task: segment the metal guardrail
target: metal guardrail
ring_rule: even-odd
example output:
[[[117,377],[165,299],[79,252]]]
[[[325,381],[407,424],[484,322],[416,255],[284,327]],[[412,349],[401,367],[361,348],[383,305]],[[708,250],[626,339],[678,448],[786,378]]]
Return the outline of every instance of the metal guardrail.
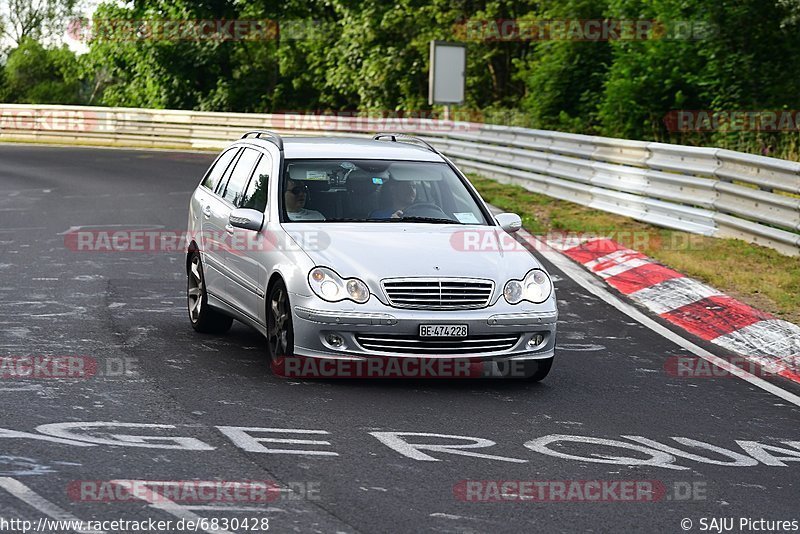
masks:
[[[643,142],[494,125],[421,119],[275,114],[252,114],[66,106],[0,104],[0,138],[56,143],[200,149],[219,149],[248,130],[269,129],[284,134],[342,135],[397,131],[418,135],[452,158],[463,170],[481,174],[504,183],[515,183],[532,191],[669,228],[711,236],[738,238],[770,247],[790,255],[800,255],[800,163],[718,149]]]

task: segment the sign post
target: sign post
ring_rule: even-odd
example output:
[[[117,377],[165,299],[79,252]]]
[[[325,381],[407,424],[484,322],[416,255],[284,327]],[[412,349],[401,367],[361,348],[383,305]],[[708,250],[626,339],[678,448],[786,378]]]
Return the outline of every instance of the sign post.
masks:
[[[450,105],[464,105],[465,99],[466,48],[464,44],[433,40],[430,43],[429,103],[431,105],[444,105],[444,120],[450,120]]]

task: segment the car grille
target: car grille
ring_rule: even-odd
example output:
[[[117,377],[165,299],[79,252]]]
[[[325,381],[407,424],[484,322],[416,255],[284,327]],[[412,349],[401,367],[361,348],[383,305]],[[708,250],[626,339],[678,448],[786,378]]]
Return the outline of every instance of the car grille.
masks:
[[[490,280],[455,278],[404,278],[400,279],[390,279],[382,281],[382,286],[391,306],[402,308],[433,309],[464,309],[481,308],[487,306],[494,288],[494,283]]]
[[[364,349],[378,352],[421,355],[473,355],[510,350],[519,340],[519,334],[471,336],[464,338],[445,338],[431,339],[410,335],[372,334],[356,334],[355,339]]]

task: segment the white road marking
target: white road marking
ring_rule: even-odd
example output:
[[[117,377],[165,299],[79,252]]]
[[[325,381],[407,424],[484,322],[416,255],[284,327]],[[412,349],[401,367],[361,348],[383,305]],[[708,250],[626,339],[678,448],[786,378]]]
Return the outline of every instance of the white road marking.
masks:
[[[555,457],[586,462],[632,466],[649,466],[660,467],[675,470],[688,470],[688,467],[675,465],[676,457],[666,452],[652,448],[611,439],[599,438],[585,436],[553,434],[527,441],[522,445],[535,452]],[[605,447],[610,447],[633,451],[637,454],[651,456],[647,458],[629,457],[594,453],[590,456],[583,456],[575,454],[570,454],[561,450],[551,449],[548,445],[569,442],[599,445]]]
[[[578,344],[562,343],[558,343],[559,349],[568,351],[573,352],[586,352],[606,350],[606,346],[597,344]]]
[[[148,503],[150,507],[166,512],[182,520],[195,522],[197,525],[202,519],[202,517],[194,513],[187,507],[174,502],[160,494],[157,498],[147,498],[147,494],[143,494],[134,491],[131,495],[136,498],[144,501]],[[111,480],[112,484],[119,484],[124,488],[128,488],[132,486],[147,481],[131,480]],[[210,530],[203,529],[201,531],[216,534],[231,534],[230,531],[220,529]]]
[[[42,475],[54,472],[50,466],[40,464],[35,460],[30,458],[17,456],[5,455],[0,455],[0,476],[13,477],[19,476]]]
[[[780,467],[787,467],[786,462],[800,462],[800,451],[791,450],[772,445],[766,445],[754,441],[736,440],[736,443],[754,458],[766,465]],[[800,449],[800,441],[785,441],[781,443]],[[776,453],[784,455],[782,456],[776,456],[770,453]]]
[[[701,463],[716,465],[743,467],[755,466],[759,464],[757,460],[749,456],[704,442],[687,438],[679,437],[671,438],[680,444],[691,447],[709,450],[722,456],[729,458],[734,461],[725,461],[709,458],[686,452],[641,436],[636,436],[624,435],[623,438],[633,441],[654,449]]]
[[[77,523],[82,523],[80,519],[33,491],[29,487],[13,478],[7,477],[0,477],[0,487],[4,489],[9,493],[44,514],[57,521],[73,521]],[[104,534],[104,531],[82,530],[75,530],[82,534]]]
[[[37,230],[45,230],[48,228],[44,227],[17,227],[13,228],[8,228],[0,229],[0,233],[15,233],[20,231]]]
[[[460,516],[446,513],[436,512],[438,513],[433,513],[429,514],[429,517],[433,517],[440,518],[456,520],[469,519],[473,519],[471,518],[465,518],[464,516]]]
[[[276,443],[300,445],[331,445],[330,441],[288,438],[256,437],[250,434],[255,432],[268,433],[310,434],[325,435],[329,434],[326,430],[291,429],[249,427],[217,426],[218,430],[224,434],[236,445],[246,451],[250,452],[280,454],[328,456],[338,456],[338,453],[332,451],[300,449],[269,449],[260,443]]]
[[[38,434],[34,434],[10,429],[0,428],[0,439],[6,439],[10,438],[17,439],[31,439],[55,443],[73,445],[81,447],[92,447],[96,445],[82,441],[65,438],[55,437]]]
[[[146,429],[175,429],[175,425],[152,424],[146,423],[100,422],[65,422],[40,425],[36,427],[37,432],[65,440],[75,440],[90,444],[113,445],[144,448],[190,450],[196,451],[209,450],[214,450],[214,447],[192,437],[177,437],[162,435],[153,436],[117,434],[111,433],[114,429],[123,428]],[[93,430],[109,433],[109,438],[104,438],[87,434]],[[88,433],[77,433],[72,430],[81,430]]]
[[[576,435],[551,434],[528,441],[523,446],[535,452],[567,459],[632,466],[639,465],[650,465],[672,469],[689,469],[673,463],[677,457],[701,463],[733,467],[748,467],[756,464],[735,452],[713,444],[688,438],[676,437],[670,438],[685,447],[706,450],[730,458],[733,462],[725,462],[707,458],[669,446],[641,436],[619,436],[637,443],[629,443],[617,440]],[[497,446],[495,441],[480,437],[434,433],[402,432],[367,432],[384,445],[407,458],[418,461],[442,461],[425,452],[462,456],[515,463],[527,463],[531,460],[481,453],[471,451]],[[736,441],[748,454],[765,465],[772,466],[785,466],[784,462],[800,462],[800,441],[779,440],[781,444],[797,449],[793,450],[752,441]],[[610,455],[605,451],[583,456],[567,453],[559,448],[553,449],[549,445],[559,442],[570,442],[633,450],[638,454],[647,453],[652,458],[646,459]],[[9,437],[49,440],[77,446],[94,446],[86,443],[74,442],[50,437],[0,429],[0,438]],[[118,441],[108,440],[112,445],[135,446],[140,443],[130,443],[122,438],[130,439],[134,436],[111,435]],[[170,486],[175,482],[137,480],[132,482],[154,486]],[[288,487],[278,488],[281,493],[302,495],[302,491],[297,491],[290,482]],[[323,430],[299,430],[305,434],[330,434]],[[425,440],[421,443],[413,443],[412,438],[434,438]],[[369,487],[370,490],[387,491],[384,487]],[[292,429],[270,429],[282,432],[292,432]],[[122,423],[107,422],[109,428]],[[115,480],[112,484],[124,484],[125,480]],[[135,436],[148,440],[155,436]],[[244,449],[248,450],[242,443],[234,443]],[[339,455],[328,451],[309,451],[318,452]],[[559,421],[558,424],[581,424]],[[152,425],[168,428],[172,425]],[[157,448],[163,444],[148,444]],[[448,444],[442,440],[455,440]],[[165,438],[170,439],[194,439],[190,438]],[[215,484],[215,482],[206,482],[200,484]],[[257,449],[250,452],[264,452]],[[231,427],[237,429],[251,427]],[[306,487],[307,494],[312,489]],[[185,505],[183,509],[193,509]],[[313,443],[328,443],[309,441]]]
[[[237,506],[215,505],[192,505],[190,506],[185,506],[186,509],[196,511],[212,511],[235,512],[246,512],[269,513],[279,512],[280,513],[286,513],[285,509],[273,507]]]
[[[544,242],[521,229],[521,236],[525,239],[534,239],[539,243],[536,248],[539,253],[584,289],[656,333],[720,368],[739,378],[796,406],[800,407],[800,397],[752,374],[704,349],[658,323],[631,305],[624,302],[609,292],[602,283],[562,254],[551,248]]]
[[[420,451],[424,450],[435,452],[503,461],[513,463],[527,463],[528,460],[471,452],[463,449],[486,448],[497,444],[493,441],[483,438],[453,435],[430,433],[402,432],[368,432],[385,445],[405,456],[412,459],[422,461],[442,461]],[[443,439],[469,440],[473,443],[446,444],[427,444],[409,443],[404,437],[429,437]]]

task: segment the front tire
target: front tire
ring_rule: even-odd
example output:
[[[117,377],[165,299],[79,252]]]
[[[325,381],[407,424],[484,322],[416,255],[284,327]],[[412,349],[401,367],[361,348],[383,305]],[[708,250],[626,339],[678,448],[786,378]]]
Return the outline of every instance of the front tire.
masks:
[[[273,373],[279,376],[284,376],[285,359],[293,356],[293,331],[292,316],[287,289],[283,281],[279,280],[269,290],[267,301],[267,335],[269,360]]]
[[[187,281],[187,304],[192,327],[198,332],[219,334],[227,332],[232,326],[233,318],[212,308],[208,304],[208,300],[202,262],[198,251],[194,251],[190,257]]]
[[[543,359],[526,361],[524,369],[526,379],[532,382],[538,382],[544,379],[549,373],[553,363],[554,357]]]

